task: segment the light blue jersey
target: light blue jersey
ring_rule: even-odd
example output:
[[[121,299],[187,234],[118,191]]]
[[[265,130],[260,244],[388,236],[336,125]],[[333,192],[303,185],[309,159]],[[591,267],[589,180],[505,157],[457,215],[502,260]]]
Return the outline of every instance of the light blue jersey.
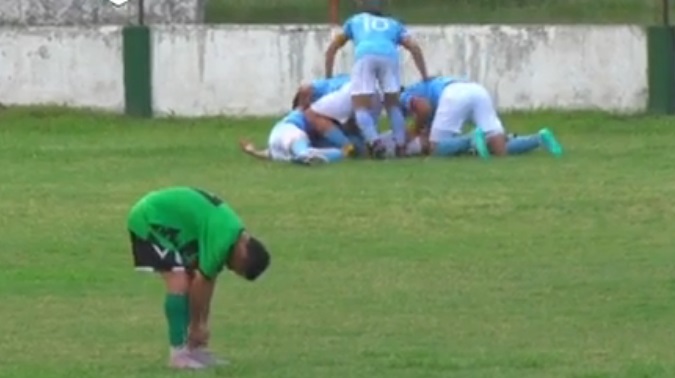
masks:
[[[318,79],[311,82],[312,92],[311,103],[316,101],[324,96],[334,92],[341,88],[351,80],[348,74],[341,74],[328,79]]]
[[[412,98],[417,97],[427,100],[431,106],[432,114],[436,111],[440,99],[444,89],[449,85],[455,82],[466,81],[465,79],[447,76],[442,77],[437,77],[427,82],[421,81],[406,87],[404,91],[401,95],[401,105],[406,112],[410,112],[411,102]]]
[[[303,111],[298,110],[294,110],[289,113],[277,123],[277,125],[282,124],[291,124],[306,132],[310,131],[310,125],[305,116]]]
[[[353,42],[355,50],[355,57],[357,60],[364,56],[369,55],[384,56],[398,60],[398,47],[403,39],[408,35],[407,30],[403,24],[396,20],[389,17],[379,16],[364,12],[355,15],[349,18],[343,25],[343,32],[347,38]]]

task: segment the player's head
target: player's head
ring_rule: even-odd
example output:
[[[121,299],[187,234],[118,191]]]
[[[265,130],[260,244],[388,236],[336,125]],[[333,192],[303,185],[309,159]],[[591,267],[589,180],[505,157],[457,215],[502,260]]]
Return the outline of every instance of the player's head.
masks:
[[[254,281],[266,270],[270,263],[270,256],[266,248],[261,241],[251,236],[246,232],[242,232],[240,237],[228,262],[228,267],[237,274],[250,281]]]
[[[384,0],[355,0],[357,7],[364,11],[378,15],[382,15],[383,6]]]

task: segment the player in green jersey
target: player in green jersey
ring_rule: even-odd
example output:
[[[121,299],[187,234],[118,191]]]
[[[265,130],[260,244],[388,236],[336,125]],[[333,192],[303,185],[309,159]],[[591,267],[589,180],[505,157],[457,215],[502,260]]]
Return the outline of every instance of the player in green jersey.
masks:
[[[250,281],[254,280],[266,270],[270,261],[270,257],[264,245],[248,233],[238,215],[217,196],[199,189],[187,187],[171,187],[148,193],[133,206],[128,217],[128,228],[130,233],[134,263],[137,270],[156,272],[162,276],[167,290],[164,307],[170,342],[170,367],[186,369],[198,369],[225,362],[214,358],[207,349],[209,338],[208,324],[210,304],[217,276],[225,267]]]

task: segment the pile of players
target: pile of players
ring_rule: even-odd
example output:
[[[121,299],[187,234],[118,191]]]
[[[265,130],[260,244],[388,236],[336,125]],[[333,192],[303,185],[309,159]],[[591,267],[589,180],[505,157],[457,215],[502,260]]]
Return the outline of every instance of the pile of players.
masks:
[[[327,50],[325,64],[326,77],[301,86],[294,97],[291,111],[271,129],[266,149],[258,149],[249,140],[240,141],[242,150],[252,156],[264,159],[310,165],[335,162],[352,157],[361,157],[378,159],[417,156],[437,156],[448,157],[471,154],[485,158],[525,153],[543,147],[554,156],[561,156],[564,150],[550,129],[545,128],[532,135],[518,136],[507,134],[497,113],[491,96],[483,86],[464,78],[447,76],[430,77],[427,72],[425,59],[419,46],[400,22],[381,13],[379,0],[356,0],[364,11],[353,16],[346,21],[342,31],[336,35]],[[399,45],[409,51],[421,76],[421,81],[405,87],[401,87]],[[334,60],[338,51],[350,40],[354,43],[355,58],[351,74],[332,76]],[[379,133],[378,122],[384,109],[389,120],[391,131]],[[466,123],[474,124],[474,129],[468,133],[462,133]],[[410,127],[406,127],[406,117],[412,121]]]

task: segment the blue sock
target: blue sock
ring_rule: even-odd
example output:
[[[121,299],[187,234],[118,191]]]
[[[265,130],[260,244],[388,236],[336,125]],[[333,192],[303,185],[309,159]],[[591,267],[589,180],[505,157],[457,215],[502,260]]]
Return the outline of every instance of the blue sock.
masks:
[[[402,109],[398,106],[394,106],[387,109],[387,111],[394,139],[397,145],[404,145],[406,140],[406,130],[405,119],[403,115]]]
[[[350,144],[350,141],[340,128],[333,126],[323,135],[325,139],[329,141],[331,145],[335,147],[342,148]]]
[[[456,137],[448,138],[440,141],[436,143],[436,147],[433,155],[440,156],[452,156],[467,152],[468,152],[471,147],[471,143],[472,141],[471,136],[458,136]]]
[[[365,142],[362,137],[361,137],[357,135],[349,135],[348,137],[350,141],[354,147],[356,151],[358,156],[365,156],[367,153],[366,145]]]
[[[375,141],[378,137],[378,135],[375,123],[368,109],[365,108],[361,109],[357,109],[355,112],[355,117],[357,125],[367,143],[371,143]]]
[[[291,146],[291,151],[294,157],[302,157],[306,156],[309,152],[310,147],[309,140],[304,139],[300,139],[293,142]]]
[[[337,162],[343,159],[344,156],[341,150],[334,148],[327,148],[323,149],[320,149],[317,151],[331,163]]]
[[[509,155],[514,155],[526,153],[534,150],[539,147],[541,143],[538,134],[534,134],[532,135],[515,137],[511,139],[507,142],[507,151]]]

